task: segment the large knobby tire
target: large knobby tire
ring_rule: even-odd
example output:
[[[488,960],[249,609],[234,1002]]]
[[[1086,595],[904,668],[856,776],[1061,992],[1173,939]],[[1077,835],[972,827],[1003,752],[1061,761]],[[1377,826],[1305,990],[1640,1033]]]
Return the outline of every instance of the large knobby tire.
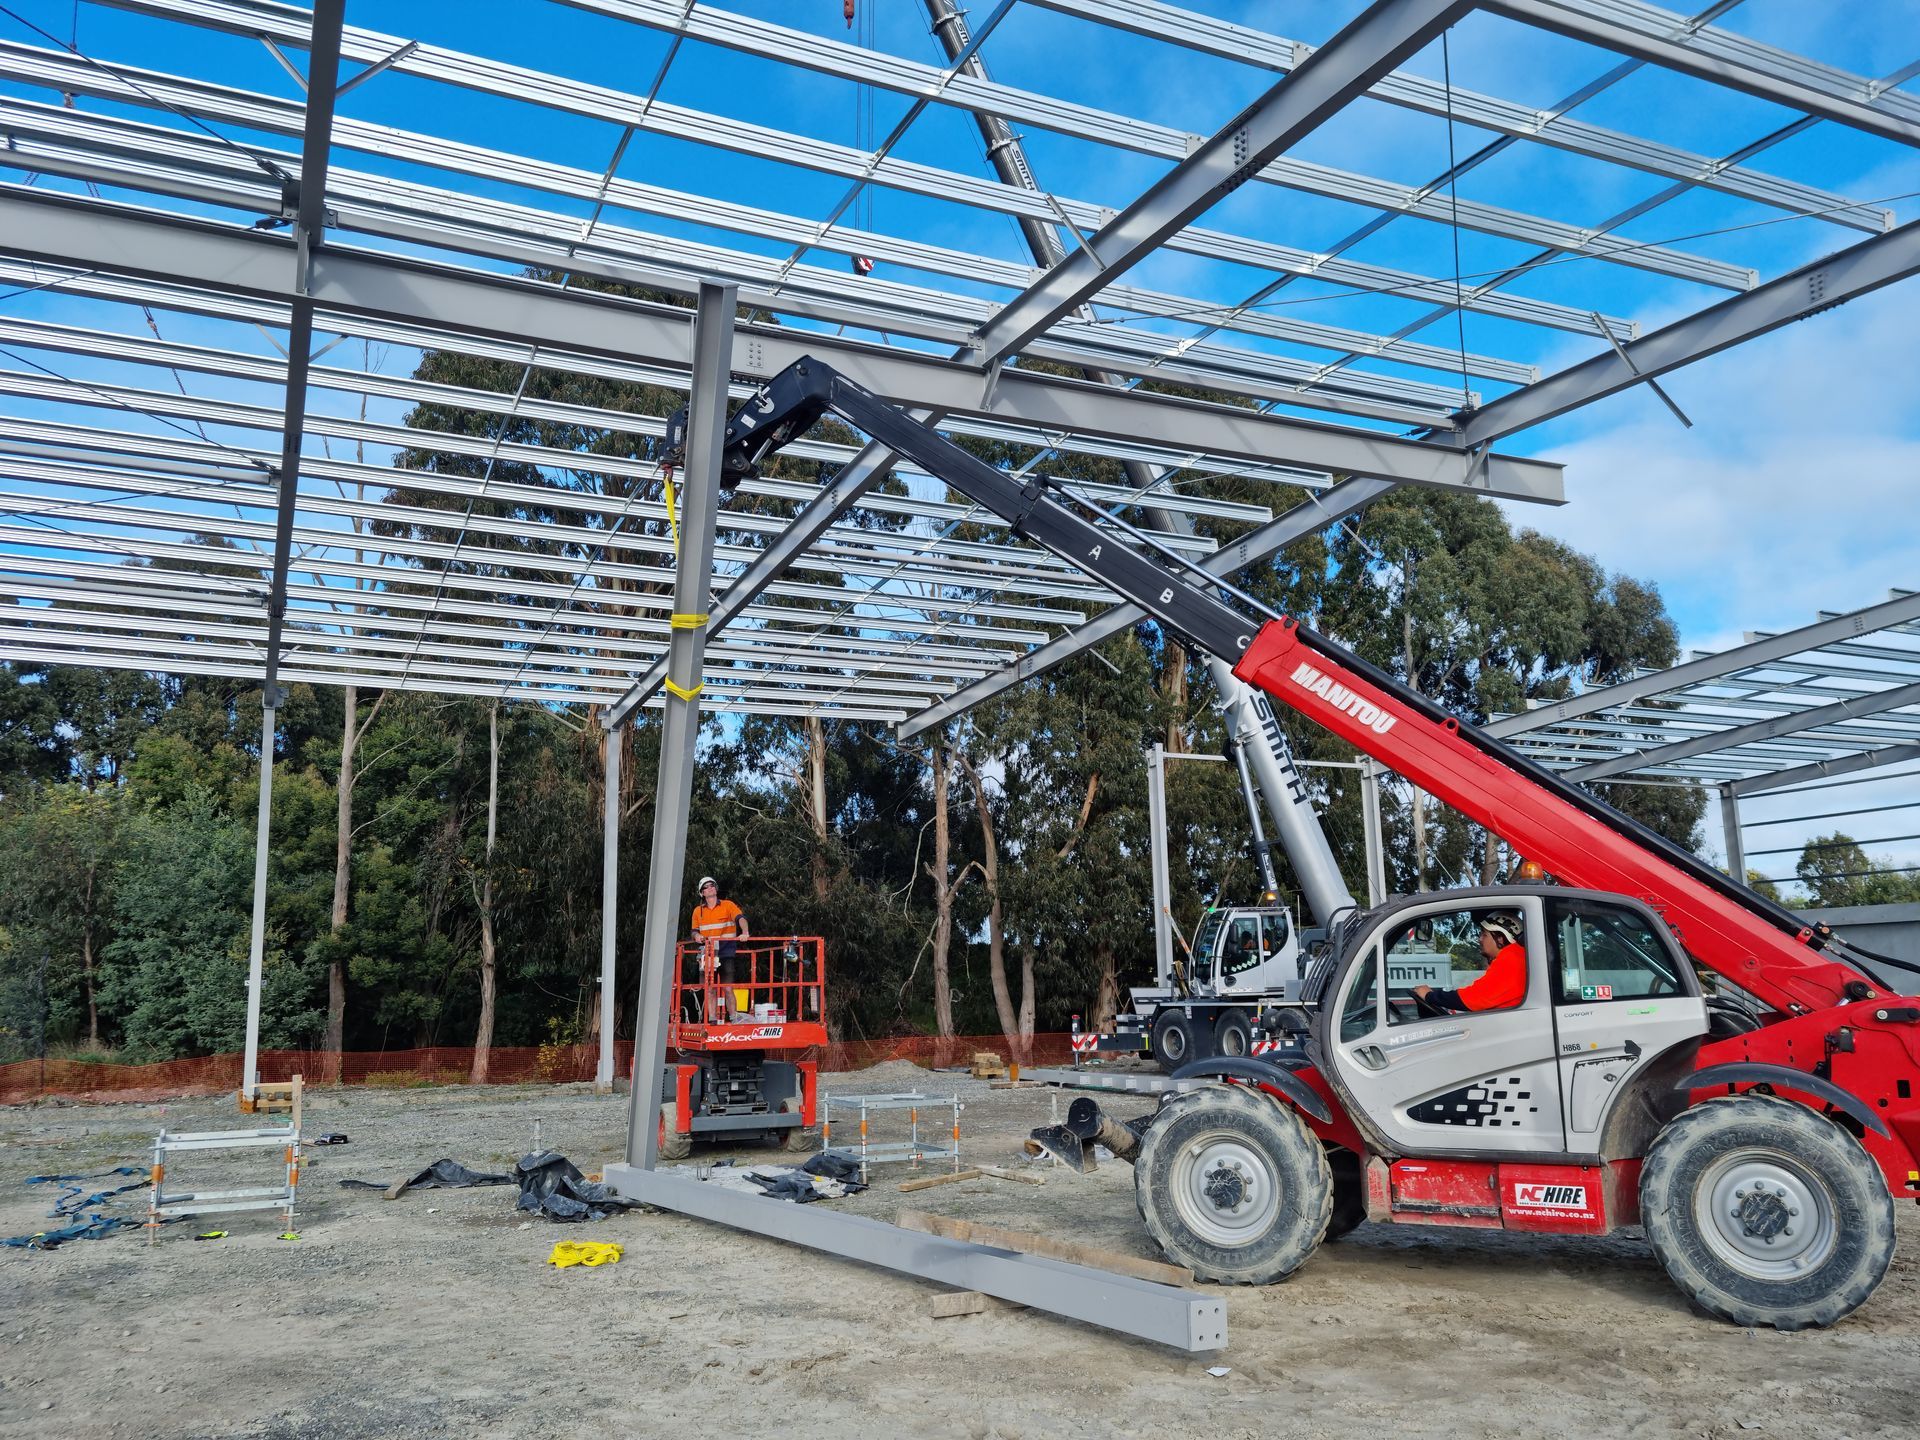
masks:
[[[658,1159],[673,1161],[685,1160],[690,1154],[692,1141],[691,1133],[681,1133],[677,1128],[677,1106],[672,1102],[662,1104],[660,1111],[658,1143]]]
[[[1345,1236],[1368,1219],[1363,1165],[1359,1155],[1346,1147],[1327,1145],[1326,1151],[1333,1187],[1333,1202],[1324,1242],[1331,1242]]]
[[[1892,1199],[1880,1173],[1857,1139],[1832,1121],[1803,1105],[1773,1096],[1749,1093],[1712,1099],[1681,1114],[1660,1133],[1647,1153],[1641,1179],[1642,1221],[1652,1248],[1674,1282],[1701,1309],[1737,1324],[1793,1330],[1834,1324],[1866,1301],[1889,1269],[1895,1246]]]
[[[1244,1010],[1233,1008],[1223,1012],[1216,1022],[1214,1034],[1215,1053],[1222,1056],[1243,1057],[1250,1053],[1252,1038],[1251,1021]]]
[[[1195,1058],[1194,1028],[1182,1012],[1173,1008],[1165,1008],[1157,1015],[1153,1025],[1150,1042],[1154,1058],[1162,1070],[1170,1073]]]
[[[1324,1149],[1293,1112],[1259,1092],[1242,1087],[1211,1086],[1179,1095],[1162,1106],[1147,1132],[1135,1163],[1136,1201],[1146,1228],[1167,1255],[1202,1279],[1234,1284],[1268,1284],[1286,1277],[1310,1256],[1327,1230],[1334,1189]]]

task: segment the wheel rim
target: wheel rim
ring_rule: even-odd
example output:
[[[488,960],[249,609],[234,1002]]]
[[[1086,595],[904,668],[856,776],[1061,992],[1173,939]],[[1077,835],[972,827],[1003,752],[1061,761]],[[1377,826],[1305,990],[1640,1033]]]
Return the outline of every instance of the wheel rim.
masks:
[[[1245,1055],[1247,1048],[1246,1032],[1237,1024],[1231,1024],[1222,1028],[1220,1035],[1220,1048],[1224,1055],[1235,1057]]]
[[[1184,1026],[1176,1023],[1166,1027],[1162,1040],[1161,1049],[1164,1056],[1177,1064],[1185,1058],[1188,1047],[1187,1043],[1188,1037]]]
[[[1185,1143],[1174,1160],[1171,1189],[1176,1208],[1186,1228],[1206,1242],[1226,1248],[1242,1247],[1258,1239],[1271,1226],[1280,1209],[1281,1195],[1277,1175],[1269,1159],[1235,1132],[1214,1130]]]
[[[1837,1237],[1836,1207],[1831,1191],[1820,1177],[1794,1157],[1768,1149],[1745,1149],[1720,1158],[1703,1172],[1695,1191],[1694,1211],[1697,1227],[1710,1250],[1725,1264],[1754,1279],[1781,1281],[1795,1279],[1820,1266],[1832,1253]]]

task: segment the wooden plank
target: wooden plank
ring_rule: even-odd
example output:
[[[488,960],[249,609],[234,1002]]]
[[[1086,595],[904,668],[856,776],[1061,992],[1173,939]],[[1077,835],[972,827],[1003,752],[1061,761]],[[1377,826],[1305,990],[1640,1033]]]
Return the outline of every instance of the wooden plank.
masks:
[[[1058,1260],[1167,1285],[1191,1286],[1194,1278],[1190,1269],[1042,1235],[907,1209],[899,1214],[895,1223],[901,1228],[985,1246]]]
[[[981,1313],[989,1308],[988,1296],[976,1291],[962,1291],[935,1296],[929,1308],[929,1315],[933,1318],[950,1318]]]
[[[902,1182],[897,1187],[900,1192],[906,1193],[982,1177],[982,1171],[971,1168],[952,1173],[918,1178]]]
[[[1038,1186],[1045,1185],[1045,1177],[1037,1175],[987,1164],[980,1164],[975,1167],[982,1175],[998,1179]]]

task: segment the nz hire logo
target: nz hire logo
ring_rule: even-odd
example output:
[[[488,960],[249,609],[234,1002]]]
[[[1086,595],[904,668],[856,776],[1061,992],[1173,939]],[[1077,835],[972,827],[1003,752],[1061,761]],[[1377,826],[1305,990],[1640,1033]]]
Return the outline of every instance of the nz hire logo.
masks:
[[[1562,1210],[1583,1211],[1587,1209],[1587,1191],[1584,1185],[1518,1183],[1515,1188],[1514,1203],[1521,1207]]]
[[[1377,734],[1384,735],[1394,726],[1397,717],[1383,711],[1359,695],[1336,683],[1309,664],[1302,661],[1290,677],[1296,684],[1327,701],[1329,705],[1354,717]]]

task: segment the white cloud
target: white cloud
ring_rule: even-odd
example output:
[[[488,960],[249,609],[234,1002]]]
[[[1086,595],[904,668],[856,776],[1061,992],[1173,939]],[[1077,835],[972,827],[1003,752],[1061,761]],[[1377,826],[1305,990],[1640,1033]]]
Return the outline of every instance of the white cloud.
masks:
[[[1602,403],[1579,438],[1527,447],[1566,463],[1569,504],[1553,512],[1536,506],[1510,506],[1513,522],[1564,538],[1614,569],[1660,585],[1688,648],[1736,644],[1744,631],[1789,629],[1812,622],[1820,609],[1851,609],[1884,599],[1889,588],[1920,586],[1920,411],[1913,378],[1920,373],[1920,288],[1909,282],[1677,372],[1664,382],[1696,426],[1686,431],[1642,388]]]

